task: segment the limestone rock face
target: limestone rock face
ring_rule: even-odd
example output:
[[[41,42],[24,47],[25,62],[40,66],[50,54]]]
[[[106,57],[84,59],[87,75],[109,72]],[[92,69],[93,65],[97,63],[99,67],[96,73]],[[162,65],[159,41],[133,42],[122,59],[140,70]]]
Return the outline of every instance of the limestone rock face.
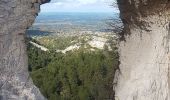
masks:
[[[49,1],[50,0],[0,0],[0,100],[43,100],[45,99],[41,94],[38,89],[33,84],[29,76],[27,64],[27,59],[25,43],[24,39],[25,35],[25,32],[28,27],[31,26],[39,11],[41,3],[45,3]]]
[[[122,34],[122,39],[125,39],[120,42],[119,52],[120,54],[120,68],[117,72],[114,82],[118,84],[115,85],[115,99],[118,100],[170,100],[170,20],[170,0],[118,0],[118,3],[120,11],[120,16],[124,24],[124,30]]]

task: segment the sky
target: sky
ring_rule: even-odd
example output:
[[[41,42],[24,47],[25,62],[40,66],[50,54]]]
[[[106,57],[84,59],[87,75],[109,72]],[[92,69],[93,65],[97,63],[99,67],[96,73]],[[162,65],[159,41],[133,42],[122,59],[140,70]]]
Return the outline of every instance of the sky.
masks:
[[[51,2],[43,5],[41,7],[41,12],[118,12],[117,8],[115,8],[111,6],[115,1],[116,0],[51,0]]]

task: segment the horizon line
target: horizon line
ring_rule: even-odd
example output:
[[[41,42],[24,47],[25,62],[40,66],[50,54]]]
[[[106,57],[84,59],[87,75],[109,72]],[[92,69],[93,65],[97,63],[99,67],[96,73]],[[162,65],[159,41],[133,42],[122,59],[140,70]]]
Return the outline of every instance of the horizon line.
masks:
[[[96,11],[97,12],[93,11],[95,12],[91,11],[87,12],[89,11],[81,11],[83,12],[79,11],[52,11],[46,12],[48,11],[43,11],[38,14],[43,13],[120,13],[116,11],[110,11],[106,12],[102,11],[103,12],[98,12]]]

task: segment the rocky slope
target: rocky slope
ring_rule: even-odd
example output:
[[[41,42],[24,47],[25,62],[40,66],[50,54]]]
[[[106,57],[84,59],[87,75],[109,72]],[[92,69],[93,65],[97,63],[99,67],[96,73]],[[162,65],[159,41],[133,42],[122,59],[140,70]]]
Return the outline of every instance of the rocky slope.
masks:
[[[120,56],[120,68],[115,78],[115,83],[117,83],[115,86],[115,99],[118,100],[170,100],[170,63],[169,65],[170,59],[170,25],[169,21],[170,15],[170,0],[118,0],[119,7],[120,9],[121,15],[120,15],[124,24],[124,30],[121,34],[123,42],[121,40],[119,50]]]
[[[31,26],[33,22],[39,11],[40,4],[42,4],[47,2],[50,0],[0,0],[0,100],[41,100],[45,99],[41,94],[38,89],[34,86],[29,76],[27,65],[27,58],[25,45],[24,38],[25,34],[24,34],[26,29],[30,26]]]

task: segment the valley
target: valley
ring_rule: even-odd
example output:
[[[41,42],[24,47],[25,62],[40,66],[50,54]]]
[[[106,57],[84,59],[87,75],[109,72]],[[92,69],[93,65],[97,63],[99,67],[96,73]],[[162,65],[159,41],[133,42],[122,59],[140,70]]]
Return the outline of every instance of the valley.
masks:
[[[103,100],[105,99],[110,100],[114,98],[113,83],[114,74],[117,68],[119,63],[118,58],[119,58],[117,48],[117,43],[116,41],[118,37],[114,32],[110,31],[106,31],[105,26],[105,21],[101,20],[94,20],[104,24],[91,25],[89,21],[89,24],[82,24],[81,17],[76,24],[81,24],[81,28],[77,27],[74,20],[74,23],[70,24],[66,21],[63,25],[63,23],[52,24],[50,23],[55,23],[56,19],[52,19],[55,21],[49,21],[49,23],[44,23],[40,20],[31,28],[27,32],[27,46],[29,71],[34,83],[40,90],[43,95],[49,100]],[[63,29],[60,29],[59,25],[63,26]],[[90,25],[93,26],[91,29],[89,27]],[[42,24],[36,24],[40,22]]]

